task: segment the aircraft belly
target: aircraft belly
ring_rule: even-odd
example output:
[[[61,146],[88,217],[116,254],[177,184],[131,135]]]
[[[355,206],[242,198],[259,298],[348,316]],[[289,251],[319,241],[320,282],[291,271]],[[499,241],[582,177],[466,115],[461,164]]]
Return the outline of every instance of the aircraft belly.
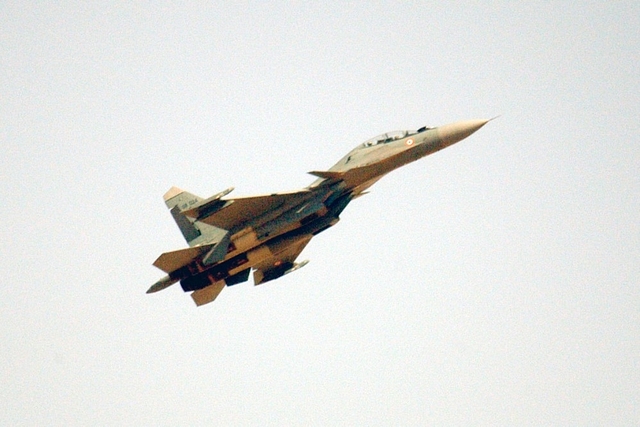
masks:
[[[312,214],[321,210],[324,206],[323,201],[326,196],[326,192],[316,192],[315,196],[308,199],[301,203],[294,206],[283,212],[278,216],[257,228],[256,231],[259,239],[273,236],[278,234],[282,234],[284,230],[288,231],[299,226],[300,220]]]
[[[254,249],[247,253],[247,257],[249,262],[252,266],[269,257],[273,254],[272,253],[267,245],[262,245],[255,249]]]
[[[385,175],[380,175],[361,184],[353,188],[353,193],[355,196],[360,195],[373,185],[383,177]]]
[[[257,245],[259,241],[255,232],[252,230],[241,234],[237,237],[237,235],[232,237],[232,242],[235,248],[234,252],[235,251],[245,251]]]

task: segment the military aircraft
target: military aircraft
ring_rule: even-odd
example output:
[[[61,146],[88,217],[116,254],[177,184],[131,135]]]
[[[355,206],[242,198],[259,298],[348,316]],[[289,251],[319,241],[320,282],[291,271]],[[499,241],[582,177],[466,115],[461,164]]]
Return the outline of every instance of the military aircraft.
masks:
[[[295,262],[298,256],[313,237],[337,223],[341,213],[351,201],[365,194],[367,189],[389,172],[449,146],[469,136],[486,124],[490,120],[469,120],[433,128],[423,127],[415,131],[396,131],[383,134],[360,144],[328,170],[308,172],[317,179],[301,190],[249,197],[225,198],[234,188],[229,188],[207,199],[203,199],[173,186],[164,196],[165,202],[190,248],[163,253],[152,264],[168,274],[150,287],[147,293],[154,293],[179,281],[184,291],[190,293],[197,306],[213,302],[224,287],[247,281],[253,268],[254,285],[263,284],[303,267],[309,261]]]

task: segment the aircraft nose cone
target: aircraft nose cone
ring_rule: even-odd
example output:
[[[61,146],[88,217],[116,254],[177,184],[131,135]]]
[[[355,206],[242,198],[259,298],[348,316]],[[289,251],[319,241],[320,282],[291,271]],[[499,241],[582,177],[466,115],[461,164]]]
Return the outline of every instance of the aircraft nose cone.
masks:
[[[460,141],[466,138],[478,130],[490,120],[468,120],[466,121],[461,121],[438,127],[437,130],[443,148]]]

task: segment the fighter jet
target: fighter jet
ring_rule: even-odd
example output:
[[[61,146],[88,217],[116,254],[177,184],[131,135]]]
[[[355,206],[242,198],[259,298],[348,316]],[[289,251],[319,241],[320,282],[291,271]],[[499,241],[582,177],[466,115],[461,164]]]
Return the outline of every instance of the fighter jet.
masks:
[[[173,186],[164,196],[164,200],[190,248],[160,254],[153,265],[168,274],[148,289],[147,293],[154,293],[180,281],[184,292],[191,292],[191,297],[198,306],[214,301],[224,288],[247,281],[252,269],[254,285],[261,285],[303,267],[309,261],[295,262],[299,255],[314,236],[336,224],[341,213],[351,201],[365,194],[368,188],[391,171],[456,143],[469,136],[486,124],[490,120],[469,120],[432,128],[424,127],[414,131],[408,130],[389,132],[361,143],[326,171],[313,171],[308,173],[318,178],[307,187],[300,190],[248,197],[225,198],[234,188],[227,189],[205,200]]]

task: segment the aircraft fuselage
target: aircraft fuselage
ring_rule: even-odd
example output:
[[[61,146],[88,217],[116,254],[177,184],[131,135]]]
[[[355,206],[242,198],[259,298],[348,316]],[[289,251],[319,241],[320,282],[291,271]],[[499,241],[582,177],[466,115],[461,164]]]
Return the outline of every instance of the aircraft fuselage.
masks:
[[[165,195],[165,200],[191,248],[161,254],[154,264],[169,274],[149,289],[148,293],[156,292],[180,280],[184,292],[193,291],[192,297],[198,305],[212,301],[223,288],[248,280],[250,270],[254,268],[254,281],[256,285],[272,280],[299,268],[307,262],[296,264],[295,259],[312,237],[337,223],[340,214],[352,200],[358,197],[387,173],[462,140],[484,125],[486,119],[455,123],[435,128],[423,128],[417,131],[397,131],[381,135],[357,146],[327,171],[309,172],[319,178],[304,189],[292,192],[233,199],[222,199],[231,188],[204,201],[175,187]]]

